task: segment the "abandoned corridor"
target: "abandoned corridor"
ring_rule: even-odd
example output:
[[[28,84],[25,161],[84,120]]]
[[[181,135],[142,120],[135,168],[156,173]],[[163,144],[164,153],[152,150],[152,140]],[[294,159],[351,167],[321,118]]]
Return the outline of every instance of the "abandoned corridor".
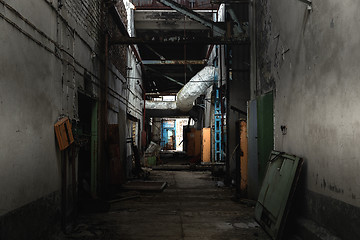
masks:
[[[254,220],[254,206],[249,202],[235,202],[230,199],[234,197],[234,188],[224,187],[220,179],[213,177],[209,171],[154,171],[150,173],[149,181],[164,181],[168,184],[163,192],[144,192],[130,191],[120,193],[119,199],[125,198],[121,201],[113,201],[108,211],[104,212],[81,214],[72,230],[66,235],[62,234],[53,236],[53,240],[158,240],[266,240],[271,239]]]
[[[260,239],[266,236],[253,220],[254,216],[272,238],[281,238],[284,224],[289,223],[314,233],[299,235],[304,239],[360,239],[360,148],[356,146],[360,141],[360,50],[360,0],[354,0],[47,0],[0,0],[0,240],[32,240],[47,239],[60,229],[68,234],[57,234],[53,238],[108,239]],[[161,156],[165,151],[181,151],[188,164],[197,167],[221,165],[224,179],[217,179],[208,172],[161,172],[158,167],[165,161]],[[132,181],[146,178],[146,168],[152,168],[150,179],[169,182],[163,193],[115,192]],[[231,201],[232,196],[248,200],[249,206]],[[291,210],[297,210],[295,218],[290,218]],[[190,168],[182,165],[178,169]]]

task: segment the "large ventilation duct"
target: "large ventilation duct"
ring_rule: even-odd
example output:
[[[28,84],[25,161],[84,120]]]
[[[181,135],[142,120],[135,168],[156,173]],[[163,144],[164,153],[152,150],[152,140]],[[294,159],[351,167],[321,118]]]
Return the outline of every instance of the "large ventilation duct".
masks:
[[[176,108],[184,112],[186,112],[192,109],[194,101],[210,87],[214,83],[214,79],[216,72],[216,68],[212,66],[207,66],[201,70],[177,93],[177,97],[176,102],[150,101],[146,101],[146,109],[163,109],[163,110]]]
[[[214,83],[215,71],[216,68],[212,66],[207,66],[200,71],[178,92],[176,101],[176,105],[178,109],[185,112],[191,110],[193,106],[194,101],[210,87]]]

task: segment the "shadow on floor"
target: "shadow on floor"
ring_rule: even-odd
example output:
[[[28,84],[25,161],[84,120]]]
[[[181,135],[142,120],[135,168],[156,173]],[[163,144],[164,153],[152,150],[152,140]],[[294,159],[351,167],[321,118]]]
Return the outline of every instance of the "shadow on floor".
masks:
[[[200,240],[211,239],[222,240],[249,239],[268,240],[268,236],[254,220],[254,208],[248,205],[234,202],[230,200],[234,194],[232,188],[219,187],[209,171],[152,171],[149,180],[156,181],[165,181],[168,185],[163,192],[131,192],[126,194],[135,196],[124,200],[111,202],[108,212],[80,215],[76,226],[70,234],[59,234],[52,239],[61,240],[69,239],[86,240],[96,239],[103,240],[108,239],[143,240],[173,240],[177,239],[188,240]]]

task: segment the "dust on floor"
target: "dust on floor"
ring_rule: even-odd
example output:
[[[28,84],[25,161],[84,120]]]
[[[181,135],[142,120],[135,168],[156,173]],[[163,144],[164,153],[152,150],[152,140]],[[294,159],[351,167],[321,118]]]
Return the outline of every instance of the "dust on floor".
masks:
[[[235,202],[230,199],[234,196],[231,188],[221,187],[213,178],[210,172],[170,171],[152,171],[150,177],[151,181],[166,181],[168,185],[163,192],[136,192],[134,198],[129,197],[122,201],[114,201],[108,212],[80,215],[76,226],[70,234],[60,234],[52,238],[58,240],[74,239],[79,240],[121,240],[203,240],[207,239],[218,240],[266,240],[270,239],[267,235],[254,220],[254,208],[248,205]]]

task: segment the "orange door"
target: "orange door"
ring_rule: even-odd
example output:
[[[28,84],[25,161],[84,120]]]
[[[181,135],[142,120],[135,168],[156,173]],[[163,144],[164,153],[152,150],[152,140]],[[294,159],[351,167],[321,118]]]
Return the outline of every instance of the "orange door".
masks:
[[[203,128],[202,131],[202,144],[201,149],[202,153],[201,154],[201,158],[202,162],[211,162],[211,128]]]
[[[247,189],[247,178],[248,158],[248,147],[247,128],[247,124],[245,120],[241,120],[240,123],[240,150],[242,153],[240,156],[240,166],[241,178],[241,182],[240,187],[242,192],[246,193]]]

